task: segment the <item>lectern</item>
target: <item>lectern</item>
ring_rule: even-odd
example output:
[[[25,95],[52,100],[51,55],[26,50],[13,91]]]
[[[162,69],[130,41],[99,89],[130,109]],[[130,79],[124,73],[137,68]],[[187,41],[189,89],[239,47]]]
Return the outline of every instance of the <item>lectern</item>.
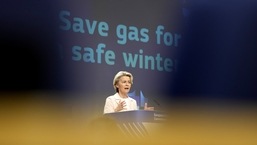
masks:
[[[133,137],[141,137],[148,136],[156,130],[166,119],[166,114],[163,112],[159,111],[137,110],[132,110],[134,111],[129,111],[110,113],[104,115],[115,120],[116,121],[118,126],[125,135]]]

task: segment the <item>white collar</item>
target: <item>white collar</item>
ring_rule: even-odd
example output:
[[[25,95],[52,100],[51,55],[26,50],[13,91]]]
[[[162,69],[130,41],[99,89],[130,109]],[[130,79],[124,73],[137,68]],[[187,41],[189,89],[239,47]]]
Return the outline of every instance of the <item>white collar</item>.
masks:
[[[116,100],[125,99],[130,99],[131,101],[131,99],[128,95],[128,98],[121,98],[119,94],[118,93],[117,91],[114,95],[114,97]]]

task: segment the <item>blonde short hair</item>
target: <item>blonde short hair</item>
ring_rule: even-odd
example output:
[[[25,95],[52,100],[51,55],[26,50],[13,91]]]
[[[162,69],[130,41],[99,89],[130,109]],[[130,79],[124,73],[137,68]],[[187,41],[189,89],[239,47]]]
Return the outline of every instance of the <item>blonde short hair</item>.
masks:
[[[126,71],[119,71],[115,76],[113,80],[113,86],[116,92],[118,92],[118,88],[116,88],[116,85],[121,77],[123,76],[127,76],[130,77],[131,81],[131,84],[133,84],[133,75],[130,73]]]

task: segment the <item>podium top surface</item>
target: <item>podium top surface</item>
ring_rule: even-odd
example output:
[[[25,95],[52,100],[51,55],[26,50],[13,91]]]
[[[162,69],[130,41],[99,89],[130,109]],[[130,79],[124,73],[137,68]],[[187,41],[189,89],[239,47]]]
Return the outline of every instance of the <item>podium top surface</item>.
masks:
[[[140,110],[134,110],[132,111],[128,111],[118,112],[103,114],[106,116],[112,118],[117,121],[120,122],[161,122],[165,120],[165,116],[166,116],[164,112],[158,111]]]

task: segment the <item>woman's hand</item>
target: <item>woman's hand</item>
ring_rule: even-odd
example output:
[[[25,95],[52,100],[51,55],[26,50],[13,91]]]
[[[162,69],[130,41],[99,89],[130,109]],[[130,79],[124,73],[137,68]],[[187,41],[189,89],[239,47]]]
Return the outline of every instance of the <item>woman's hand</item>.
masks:
[[[119,111],[123,110],[126,105],[125,101],[124,100],[122,101],[120,100],[117,107],[115,108],[115,112],[119,112]]]
[[[144,110],[154,110],[154,107],[149,107],[148,108],[147,103],[145,103],[144,108]]]

